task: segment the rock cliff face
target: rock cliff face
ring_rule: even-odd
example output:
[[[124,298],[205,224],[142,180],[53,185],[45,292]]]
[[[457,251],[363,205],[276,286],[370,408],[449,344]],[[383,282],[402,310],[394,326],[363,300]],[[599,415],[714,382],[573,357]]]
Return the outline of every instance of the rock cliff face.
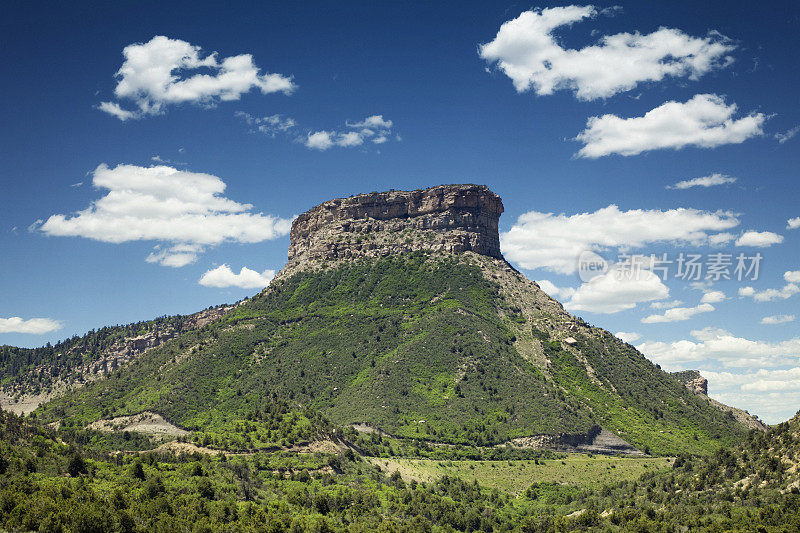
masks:
[[[362,194],[347,198],[330,200],[299,216],[292,225],[287,269],[294,270],[300,266],[331,260],[384,256],[411,251],[472,252],[501,259],[498,229],[498,223],[503,207],[501,199],[484,185],[444,185],[426,189]]]
[[[696,394],[708,395],[708,382],[697,370],[685,370],[687,371],[675,372],[673,373],[688,389]]]
[[[692,392],[703,397],[707,398],[708,402],[716,408],[724,412],[730,412],[736,420],[750,429],[755,429],[761,431],[765,431],[769,428],[755,416],[750,414],[746,411],[726,405],[712,398],[708,397],[708,380],[701,375],[698,370],[688,370],[684,371],[674,372],[671,374],[676,377]]]

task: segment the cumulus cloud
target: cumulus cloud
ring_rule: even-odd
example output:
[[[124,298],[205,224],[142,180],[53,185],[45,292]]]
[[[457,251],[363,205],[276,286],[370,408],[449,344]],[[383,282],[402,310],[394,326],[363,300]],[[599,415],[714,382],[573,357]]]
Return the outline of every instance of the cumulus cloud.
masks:
[[[349,147],[360,146],[368,142],[375,144],[382,144],[388,141],[392,133],[393,121],[384,119],[382,115],[372,115],[361,121],[352,123],[348,121],[345,125],[348,130],[342,131],[329,131],[323,130],[308,133],[303,141],[306,147],[322,151],[335,147]]]
[[[148,42],[128,45],[123,50],[124,62],[115,75],[117,83],[114,93],[117,100],[129,100],[137,107],[133,110],[126,110],[117,102],[100,102],[99,109],[123,121],[144,116],[163,113],[166,106],[183,103],[197,103],[205,105],[214,105],[221,101],[238,100],[244,94],[255,88],[264,94],[279,92],[290,94],[296,87],[291,78],[280,74],[268,73],[261,74],[250,53],[221,58],[215,52],[203,57],[200,47],[179,39],[171,39],[165,36],[155,36]]]
[[[668,309],[661,315],[656,314],[650,315],[641,319],[641,323],[665,323],[683,321],[688,320],[698,314],[703,313],[710,312],[715,310],[714,306],[708,303],[702,303],[694,307],[676,307]]]
[[[673,342],[657,342],[647,341],[637,346],[640,351],[653,361],[676,370],[686,368],[687,363],[694,363],[702,361],[709,365],[713,360],[726,367],[754,368],[773,367],[789,364],[796,364],[800,355],[800,338],[777,342],[757,341],[735,336],[725,330],[708,327],[700,330],[692,330],[691,335],[695,340],[681,340]]]
[[[797,218],[792,218],[787,220],[787,229],[795,229],[800,228],[800,217],[795,217]]]
[[[238,274],[234,273],[228,265],[224,264],[216,268],[206,271],[199,280],[199,284],[209,287],[223,288],[234,287],[245,289],[265,288],[275,276],[275,271],[268,269],[260,273],[243,266]]]
[[[700,301],[702,303],[708,303],[712,304],[721,302],[727,299],[726,295],[721,291],[709,291],[704,293]]]
[[[597,276],[580,286],[564,306],[570,311],[585,311],[602,314],[610,314],[634,308],[639,303],[663,299],[669,297],[669,289],[664,285],[659,277],[648,270],[636,269],[628,269],[622,264],[618,264],[605,273]]]
[[[559,90],[571,90],[579,100],[591,100],[608,97],[635,88],[639,83],[659,81],[669,76],[696,79],[710,71],[728,64],[733,59],[727,54],[735,48],[729,40],[717,32],[711,32],[705,37],[692,37],[677,29],[665,28],[643,35],[638,32],[602,36],[596,44],[579,49],[566,49],[558,43],[553,31],[598,15],[598,11],[594,6],[568,6],[526,11],[514,19],[504,23],[493,40],[479,47],[479,56],[491,64],[496,64],[501,71],[510,78],[518,92],[532,90],[541,95],[547,95]]]
[[[724,403],[746,409],[761,416],[769,423],[775,423],[785,420],[794,414],[800,401],[800,338],[774,342],[755,340],[739,337],[725,330],[709,327],[691,332],[691,339],[668,342],[646,342],[636,345],[638,349],[653,361],[670,370],[682,370],[688,368],[701,368],[700,372],[709,382],[709,394]]]
[[[783,133],[776,133],[774,136],[777,141],[781,144],[783,144],[791,139],[796,136],[799,131],[800,133],[800,124],[790,129]]]
[[[709,244],[712,246],[720,246],[732,241],[736,238],[736,235],[728,232],[721,233],[715,234],[709,236]]]
[[[746,297],[752,297],[755,301],[762,302],[766,302],[781,299],[787,299],[800,292],[800,271],[786,271],[784,274],[784,279],[786,283],[782,288],[778,289],[771,288],[766,290],[758,291],[749,286],[740,288],[738,292],[739,296]]]
[[[571,287],[559,287],[547,279],[536,280],[538,284],[543,291],[554,298],[567,300],[572,297],[576,290]]]
[[[148,256],[147,261],[178,268],[193,262],[206,247],[219,245],[224,242],[254,243],[287,235],[292,220],[252,212],[252,205],[239,203],[223,196],[227,184],[214,175],[186,171],[163,165],[147,167],[119,165],[113,169],[102,163],[93,173],[94,188],[107,190],[105,196],[93,201],[89,207],[72,215],[54,214],[37,228],[48,235],[82,237],[109,243],[121,243],[135,241],[155,241],[159,243],[155,251]]]
[[[701,374],[709,380],[709,393],[724,403],[747,409],[752,413],[756,413],[768,423],[773,424],[784,421],[794,415],[800,402],[800,367],[796,366],[780,369],[759,369],[742,373],[735,373],[724,371],[701,370]]]
[[[620,339],[627,343],[632,343],[637,341],[641,339],[641,334],[634,332],[618,332],[614,335]]]
[[[795,315],[780,314],[782,315],[775,315],[763,317],[760,322],[761,324],[770,325],[775,325],[787,323],[795,321]]]
[[[706,188],[714,186],[733,183],[737,181],[737,178],[718,173],[714,173],[708,176],[701,177],[680,181],[665,188],[670,189],[684,190],[694,187],[704,187]]]
[[[669,101],[649,111],[642,117],[622,118],[612,114],[590,117],[585,129],[574,139],[585,144],[575,156],[585,158],[597,158],[614,154],[630,156],[657,149],[679,149],[689,146],[711,148],[727,144],[739,144],[752,137],[762,135],[762,126],[767,118],[763,113],[755,113],[736,119],[737,108],[736,104],[726,105],[722,97],[712,94],[699,94],[684,103]]]
[[[774,244],[779,244],[783,242],[784,238],[782,235],[767,231],[760,232],[751,230],[744,232],[735,242],[735,245],[741,247],[768,247]]]
[[[61,329],[63,327],[61,322],[47,318],[32,318],[26,320],[20,317],[11,317],[9,318],[0,318],[0,333],[44,334]]]
[[[521,215],[510,230],[501,234],[501,248],[506,257],[526,269],[543,268],[559,273],[570,274],[576,272],[578,256],[587,249],[598,252],[614,249],[629,249],[656,243],[708,245],[719,232],[735,227],[740,223],[734,214],[727,212],[711,212],[685,208],[666,210],[636,210],[622,211],[614,204],[594,212],[571,215],[547,213],[532,211]]]

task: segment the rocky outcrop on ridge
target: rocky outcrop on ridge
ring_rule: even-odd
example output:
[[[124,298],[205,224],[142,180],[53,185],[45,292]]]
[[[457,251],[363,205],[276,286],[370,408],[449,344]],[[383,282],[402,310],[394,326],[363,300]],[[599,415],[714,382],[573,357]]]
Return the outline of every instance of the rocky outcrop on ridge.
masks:
[[[503,207],[501,199],[484,185],[443,185],[426,189],[402,191],[375,192],[327,201],[301,215],[293,222],[286,271],[294,271],[309,266],[316,266],[328,261],[366,257],[378,257],[414,251],[441,252],[470,252],[501,259],[498,228],[498,223]]]
[[[680,380],[688,389],[696,394],[708,395],[708,380],[701,375],[697,370],[687,370],[685,371],[675,372],[671,373]]]

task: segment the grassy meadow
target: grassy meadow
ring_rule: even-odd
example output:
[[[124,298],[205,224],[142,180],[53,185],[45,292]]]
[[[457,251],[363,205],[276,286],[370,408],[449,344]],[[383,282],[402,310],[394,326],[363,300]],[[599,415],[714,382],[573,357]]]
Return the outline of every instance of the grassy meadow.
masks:
[[[487,461],[464,460],[456,461],[442,461],[426,459],[398,458],[369,458],[370,462],[389,474],[397,470],[405,481],[431,482],[445,476],[457,477],[470,482],[476,481],[484,487],[495,489],[514,495],[521,495],[534,483],[554,483],[575,486],[586,489],[637,479],[647,472],[656,472],[670,468],[675,459],[662,457],[617,457],[587,454],[569,454],[561,459],[546,459]]]

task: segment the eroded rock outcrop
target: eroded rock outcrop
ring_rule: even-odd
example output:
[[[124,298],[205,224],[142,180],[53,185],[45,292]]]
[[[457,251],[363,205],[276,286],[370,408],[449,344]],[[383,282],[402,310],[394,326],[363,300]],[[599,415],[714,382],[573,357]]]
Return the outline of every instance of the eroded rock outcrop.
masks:
[[[761,431],[766,431],[769,427],[756,417],[744,410],[729,406],[718,401],[712,398],[708,397],[708,380],[701,375],[697,370],[687,370],[685,371],[673,372],[672,375],[678,378],[691,392],[706,398],[709,404],[722,411],[728,413],[742,424],[750,429],[755,429]]]
[[[501,199],[484,185],[444,185],[420,190],[370,193],[327,201],[299,216],[292,225],[287,270],[332,260],[385,256],[412,251],[471,252],[501,259],[498,229],[498,223],[503,207]]]
[[[673,375],[683,382],[688,389],[696,394],[708,395],[708,380],[701,375],[697,370],[687,370],[686,371],[674,372]]]
[[[54,372],[50,364],[41,364],[27,372],[7,381],[0,389],[0,408],[19,414],[26,415],[45,403],[71,389],[79,387],[102,377],[126,365],[151,349],[156,348],[186,332],[198,329],[222,317],[236,306],[223,305],[208,308],[194,314],[153,323],[140,333],[134,336],[123,336],[96,354],[94,346],[78,342],[65,353],[59,353],[58,358],[85,360],[80,365]],[[53,376],[43,385],[37,376]]]

